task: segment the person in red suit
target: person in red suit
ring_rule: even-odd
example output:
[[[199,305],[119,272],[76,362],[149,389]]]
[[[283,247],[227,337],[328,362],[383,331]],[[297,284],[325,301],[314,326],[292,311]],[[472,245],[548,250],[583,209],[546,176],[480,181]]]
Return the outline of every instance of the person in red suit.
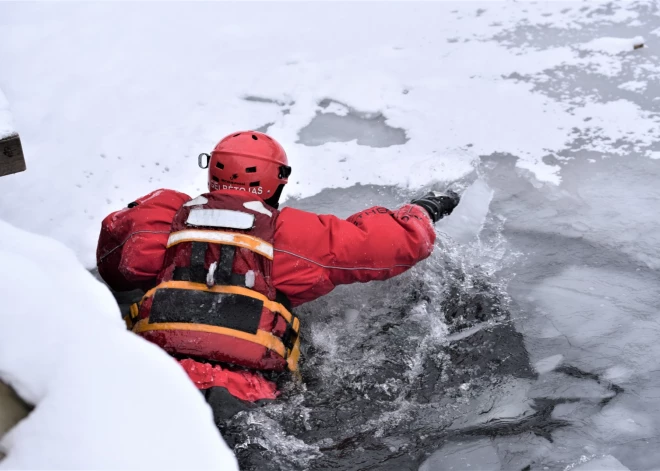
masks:
[[[400,274],[431,255],[436,237],[433,223],[450,214],[460,200],[455,192],[432,192],[393,211],[379,206],[366,209],[344,220],[332,215],[319,215],[288,207],[278,210],[280,196],[291,172],[284,148],[271,137],[256,131],[241,131],[225,136],[210,154],[200,154],[200,166],[208,169],[208,193],[193,198],[177,191],[163,189],[152,192],[104,218],[97,250],[97,264],[101,277],[116,291],[139,289],[146,291],[140,302],[133,305],[125,319],[129,329],[173,355],[207,398],[219,423],[253,402],[277,398],[278,389],[269,372],[297,371],[300,348],[300,322],[291,309],[328,293],[338,285],[387,279]]]

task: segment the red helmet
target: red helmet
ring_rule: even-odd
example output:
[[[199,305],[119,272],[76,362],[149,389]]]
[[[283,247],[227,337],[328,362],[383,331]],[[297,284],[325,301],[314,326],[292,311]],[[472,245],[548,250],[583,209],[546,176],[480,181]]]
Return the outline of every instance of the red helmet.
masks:
[[[283,188],[286,183],[291,172],[285,151],[279,143],[264,133],[253,131],[242,131],[233,133],[225,137],[216,145],[209,158],[208,154],[201,154],[199,162],[201,167],[205,168],[202,164],[202,156],[207,157],[207,167],[209,168],[208,185],[210,191],[222,189],[234,189],[249,192],[258,195],[269,204],[276,206]]]

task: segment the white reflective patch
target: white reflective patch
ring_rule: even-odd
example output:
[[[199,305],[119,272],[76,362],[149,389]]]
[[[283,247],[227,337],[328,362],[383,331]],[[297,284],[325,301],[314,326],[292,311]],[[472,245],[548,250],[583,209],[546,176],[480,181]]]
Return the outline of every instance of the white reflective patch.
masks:
[[[261,201],[250,201],[252,202],[248,202],[244,203],[244,207],[253,211],[272,217],[272,212],[267,209]]]
[[[198,205],[202,205],[208,203],[208,199],[203,196],[199,196],[189,201],[182,206],[187,207]]]
[[[220,209],[203,209],[192,209],[186,222],[186,225],[215,227],[220,228],[245,229],[251,229],[254,225],[255,216],[251,214],[239,211]]]
[[[255,277],[255,272],[252,270],[248,270],[245,275],[245,287],[250,288],[254,287],[256,276]]]

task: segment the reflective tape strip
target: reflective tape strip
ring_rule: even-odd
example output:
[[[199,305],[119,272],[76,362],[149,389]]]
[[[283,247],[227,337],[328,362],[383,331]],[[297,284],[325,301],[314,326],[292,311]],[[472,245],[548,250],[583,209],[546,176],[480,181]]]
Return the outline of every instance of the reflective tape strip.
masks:
[[[255,215],[241,211],[222,209],[193,208],[190,212],[186,221],[186,225],[197,226],[202,226],[245,230],[253,228],[255,219]]]
[[[243,206],[246,208],[251,210],[268,216],[268,217],[272,217],[272,212],[267,209],[261,201],[255,200],[256,201],[245,202]]]
[[[197,197],[196,198],[189,201],[182,206],[187,207],[198,205],[208,204],[208,199],[201,195]]]
[[[209,288],[206,284],[183,281],[165,281],[148,291],[143,297],[142,302],[153,295],[159,289],[180,289],[229,294],[237,294],[254,298],[262,301],[265,307],[271,311],[280,314],[288,323],[292,324],[293,329],[298,332],[300,324],[298,318],[293,316],[281,303],[269,300],[266,296],[251,289],[235,286],[216,285]]]
[[[275,352],[283,358],[287,358],[287,352],[281,340],[272,334],[258,329],[257,334],[251,334],[237,330],[203,324],[183,323],[170,322],[150,324],[147,319],[142,319],[135,324],[132,331],[138,334],[151,331],[175,331],[188,331],[212,333],[233,337],[248,341],[265,347]]]
[[[191,229],[171,233],[168,240],[167,249],[180,243],[189,242],[200,242],[226,244],[245,248],[261,255],[271,260],[273,259],[273,246],[267,242],[256,237],[244,234],[220,231]]]

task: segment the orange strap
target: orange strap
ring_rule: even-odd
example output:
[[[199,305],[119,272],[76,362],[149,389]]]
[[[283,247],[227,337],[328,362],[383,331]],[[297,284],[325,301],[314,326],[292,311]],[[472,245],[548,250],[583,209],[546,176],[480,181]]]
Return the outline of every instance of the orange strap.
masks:
[[[261,345],[274,351],[284,358],[287,357],[286,350],[283,344],[279,338],[268,332],[258,330],[256,334],[251,334],[237,330],[221,327],[202,324],[186,323],[170,322],[150,324],[147,319],[142,319],[134,325],[133,332],[138,333],[161,330],[180,330],[204,332],[219,334],[237,338]]]
[[[214,333],[242,339],[268,348],[287,360],[288,369],[293,372],[297,370],[300,353],[300,339],[298,338],[289,352],[281,339],[269,332],[258,330],[256,334],[252,334],[230,328],[201,324],[172,322],[156,323],[149,323],[149,319],[140,319],[132,328],[133,332],[138,333],[159,330],[183,330]],[[294,316],[281,304],[270,300],[262,294],[247,288],[232,286],[214,286],[210,288],[204,284],[184,281],[165,281],[147,292],[143,297],[141,303],[146,299],[153,296],[156,291],[163,288],[192,290],[219,293],[243,295],[257,299],[263,302],[266,308],[281,315],[289,322],[297,335],[299,331],[300,323],[298,318]],[[132,305],[131,310],[131,318],[137,311],[137,305]]]

